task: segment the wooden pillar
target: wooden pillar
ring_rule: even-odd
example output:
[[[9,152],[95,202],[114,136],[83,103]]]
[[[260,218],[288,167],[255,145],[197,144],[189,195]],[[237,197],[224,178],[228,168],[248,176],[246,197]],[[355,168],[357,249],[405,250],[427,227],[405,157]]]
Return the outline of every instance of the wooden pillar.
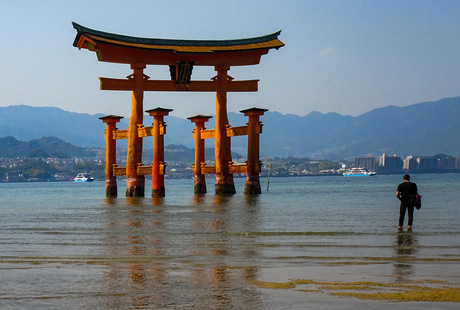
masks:
[[[149,115],[154,117],[152,132],[153,138],[153,150],[152,173],[152,197],[159,198],[165,197],[164,174],[165,170],[164,153],[164,137],[166,126],[164,123],[164,116],[167,116],[173,109],[158,108],[146,111]]]
[[[244,193],[247,195],[254,195],[261,194],[261,190],[259,178],[260,168],[260,157],[259,153],[260,145],[260,131],[256,130],[259,128],[260,122],[259,117],[269,110],[256,108],[252,108],[250,109],[239,111],[245,114],[244,115],[249,117],[248,124],[248,133],[247,168],[247,174]]]
[[[117,183],[116,176],[113,175],[113,166],[116,165],[116,139],[113,138],[113,131],[117,129],[115,124],[120,121],[123,117],[121,116],[109,115],[107,116],[99,118],[106,124],[105,136],[106,144],[106,164],[105,168],[106,184],[106,197],[117,197]]]
[[[204,125],[212,116],[199,115],[187,118],[192,122],[196,124],[193,133],[193,137],[195,141],[195,159],[193,168],[194,178],[194,194],[202,194],[207,193],[207,191],[205,179],[205,175],[201,173],[201,166],[205,161],[205,140],[201,138],[201,131],[205,129]]]
[[[143,70],[147,66],[142,63],[136,63],[131,65],[131,69],[133,69],[133,73],[129,78],[134,80],[134,89],[132,93],[132,106],[128,132],[128,145],[126,171],[127,184],[126,193],[126,197],[144,197],[145,183],[145,177],[142,175],[138,175],[137,170],[138,164],[142,164],[142,138],[138,136],[138,125],[143,125],[143,109],[144,77]]]
[[[230,139],[227,135],[228,118],[227,115],[227,85],[228,77],[227,72],[231,67],[227,65],[220,65],[215,67],[217,74],[217,79],[219,83],[219,87],[216,96],[216,110],[215,133],[215,161],[216,165],[215,194],[235,194],[236,192],[233,179],[233,175],[229,173],[229,165],[232,161],[230,143]]]

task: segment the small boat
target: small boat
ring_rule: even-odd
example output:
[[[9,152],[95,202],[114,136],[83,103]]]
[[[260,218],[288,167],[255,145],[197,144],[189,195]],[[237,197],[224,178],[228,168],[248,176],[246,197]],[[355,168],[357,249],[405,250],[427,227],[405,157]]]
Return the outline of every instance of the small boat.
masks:
[[[373,176],[377,173],[372,171],[372,172],[365,168],[352,168],[346,172],[345,172],[342,174],[346,177],[353,176]]]
[[[90,182],[94,181],[94,177],[93,179],[89,174],[85,172],[86,173],[78,173],[76,177],[74,179],[75,182]]]

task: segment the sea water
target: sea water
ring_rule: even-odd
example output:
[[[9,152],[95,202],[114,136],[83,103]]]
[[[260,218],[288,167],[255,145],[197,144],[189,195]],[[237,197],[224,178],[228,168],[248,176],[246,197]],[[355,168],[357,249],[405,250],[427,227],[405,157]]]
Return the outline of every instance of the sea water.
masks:
[[[411,175],[422,196],[422,210],[415,210],[413,231],[398,230],[399,202],[395,196],[397,186],[402,180],[402,175],[391,175],[355,178],[333,177],[294,177],[261,179],[262,195],[244,196],[244,178],[235,178],[237,194],[229,196],[216,196],[212,179],[207,180],[208,195],[193,195],[193,180],[166,180],[166,198],[149,198],[151,182],[146,182],[146,198],[124,198],[126,182],[118,181],[119,198],[105,198],[105,182],[80,183],[68,182],[30,183],[0,183],[0,309],[345,309],[385,309],[390,306],[387,302],[364,301],[305,291],[264,289],[253,285],[254,281],[285,282],[294,279],[310,279],[318,281],[380,281],[398,283],[427,279],[444,281],[457,286],[460,281],[460,241],[459,212],[460,174]],[[395,309],[432,309],[432,303],[412,302],[390,305]],[[436,303],[436,309],[455,309],[459,306],[455,303]]]

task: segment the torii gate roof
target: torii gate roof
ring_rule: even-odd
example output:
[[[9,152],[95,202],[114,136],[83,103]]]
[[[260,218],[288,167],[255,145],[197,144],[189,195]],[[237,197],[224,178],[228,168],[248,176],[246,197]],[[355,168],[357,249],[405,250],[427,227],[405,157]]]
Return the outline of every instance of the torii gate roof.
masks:
[[[148,65],[175,65],[179,62],[194,62],[194,65],[209,66],[227,65],[232,66],[251,65],[258,64],[262,55],[267,54],[269,50],[273,48],[278,49],[285,44],[278,39],[281,31],[264,36],[249,38],[229,40],[183,40],[134,37],[104,32],[87,28],[73,22],[73,27],[78,31],[73,46],[96,52],[99,61],[130,64],[141,63]]]

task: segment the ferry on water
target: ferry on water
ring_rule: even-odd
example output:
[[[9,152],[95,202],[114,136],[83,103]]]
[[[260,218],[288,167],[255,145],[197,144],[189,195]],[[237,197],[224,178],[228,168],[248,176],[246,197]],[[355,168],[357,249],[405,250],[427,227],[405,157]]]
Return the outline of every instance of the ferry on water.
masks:
[[[353,176],[373,176],[377,173],[372,171],[372,172],[365,168],[352,168],[346,172],[345,172],[342,174],[346,177]]]
[[[85,172],[86,173],[78,173],[76,177],[74,179],[75,182],[90,182],[94,181],[94,177],[93,179],[89,174]]]

